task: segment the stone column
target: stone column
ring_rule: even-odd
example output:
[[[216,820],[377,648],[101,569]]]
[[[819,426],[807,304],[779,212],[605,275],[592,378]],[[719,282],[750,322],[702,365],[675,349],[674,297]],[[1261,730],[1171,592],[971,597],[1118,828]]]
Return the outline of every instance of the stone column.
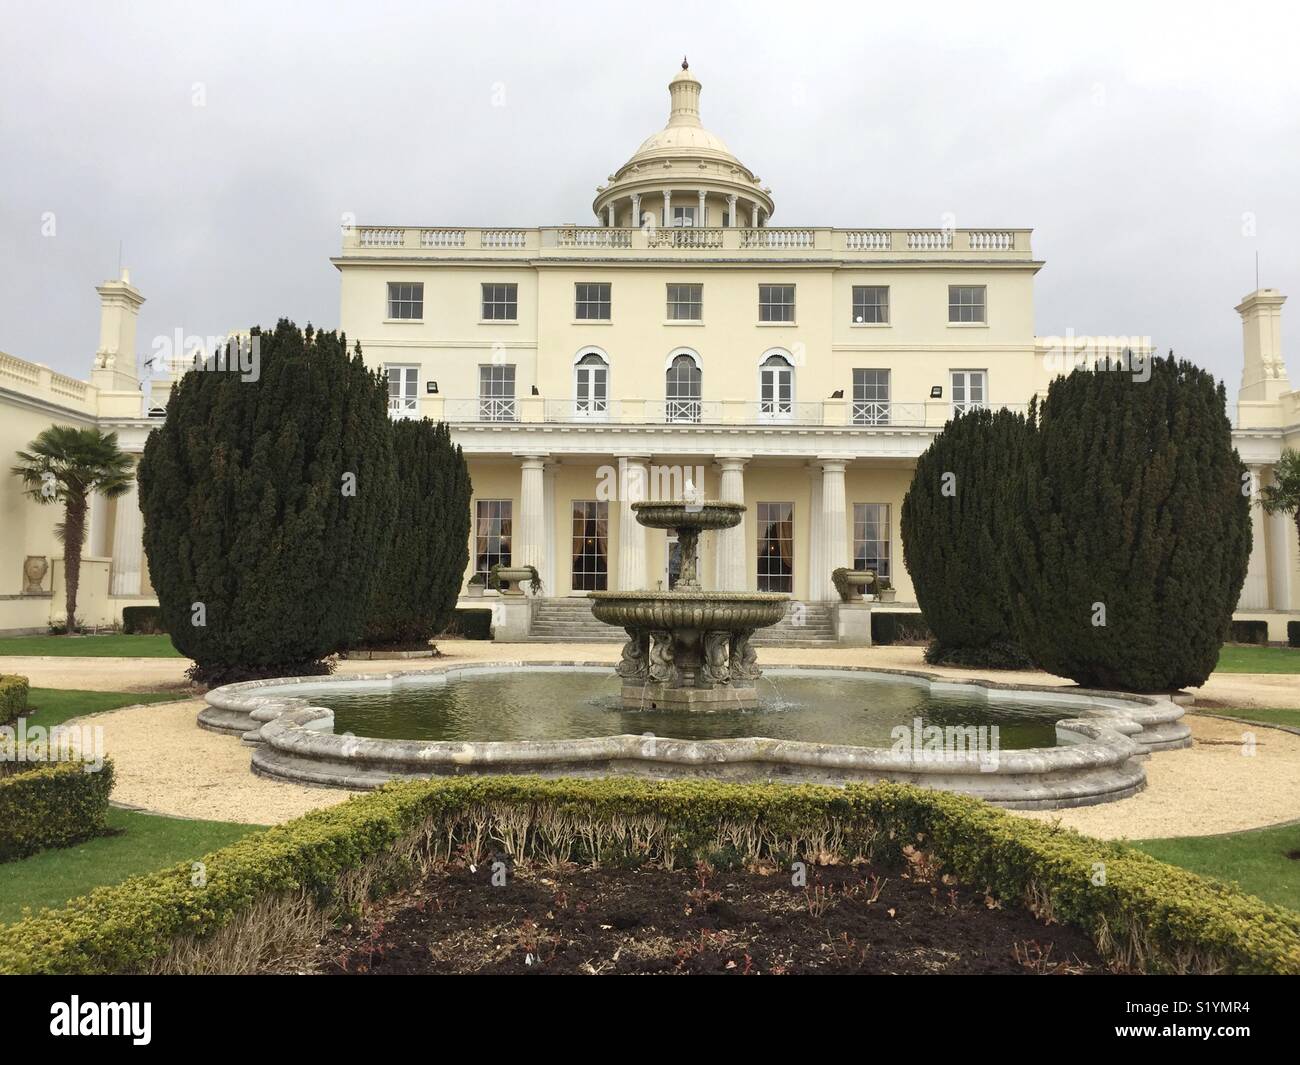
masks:
[[[698,225],[702,226],[706,226],[706,191],[702,189],[698,191]]]
[[[717,531],[717,588],[722,591],[739,592],[748,590],[749,583],[747,569],[747,524],[742,517],[742,522],[733,528]],[[749,456],[725,456],[717,459],[721,471],[719,497],[722,502],[745,503],[744,468]]]
[[[737,209],[738,198],[736,194],[728,196],[728,221],[729,227],[734,227],[738,226]]]
[[[1268,520],[1260,503],[1260,491],[1263,475],[1263,468],[1259,466],[1249,466],[1251,497],[1252,542],[1247,573],[1237,609],[1267,609],[1269,605],[1268,559],[1266,545],[1265,526]]]
[[[822,600],[833,600],[836,596],[831,574],[834,569],[848,566],[847,522],[845,480],[846,459],[818,458],[822,471],[822,509],[823,574],[819,581]]]
[[[632,194],[632,220],[631,224],[632,228],[638,228],[642,225],[641,210],[641,198],[639,193]]]
[[[143,522],[139,506],[137,482],[133,479],[127,492],[117,498],[113,534],[110,591],[114,596],[134,596],[141,594],[143,553],[142,544]]]
[[[521,465],[521,489],[520,512],[517,520],[512,553],[512,566],[535,566],[540,573],[544,568],[549,546],[545,518],[545,487],[544,472],[546,455],[523,455]]]
[[[612,228],[615,224],[615,207],[612,200],[607,206],[607,226]]]
[[[544,526],[546,530],[545,540],[549,543],[556,527],[555,500],[555,476],[556,468],[554,463],[548,462],[543,470],[544,492]],[[545,554],[545,563],[539,570],[543,583],[542,596],[555,597],[560,595],[557,585],[557,559],[560,551],[565,549],[562,543],[557,550],[548,550]]]
[[[618,591],[644,590],[648,587],[647,572],[646,528],[637,522],[631,504],[648,499],[648,457],[641,455],[618,456],[619,484]]]
[[[809,602],[818,602],[823,600],[823,590],[824,576],[829,572],[824,563],[824,554],[822,508],[822,482],[824,474],[820,467],[816,464],[808,466],[809,492],[808,514],[809,518],[809,563],[806,593]]]
[[[1291,606],[1291,571],[1289,551],[1291,541],[1295,538],[1296,530],[1292,517],[1280,511],[1268,516],[1269,557],[1268,562],[1270,604],[1273,610],[1289,610]]]
[[[663,219],[662,224],[664,228],[672,227],[672,205],[671,201],[672,195],[671,190],[665,189],[663,193]]]

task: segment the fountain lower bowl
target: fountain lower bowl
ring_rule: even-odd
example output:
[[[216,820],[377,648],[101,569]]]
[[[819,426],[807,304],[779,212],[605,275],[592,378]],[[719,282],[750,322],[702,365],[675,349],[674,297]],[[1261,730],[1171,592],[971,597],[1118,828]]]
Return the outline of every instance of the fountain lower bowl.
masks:
[[[642,592],[590,592],[593,615],[602,622],[619,627],[669,630],[722,631],[749,630],[768,627],[780,621],[787,610],[789,596],[782,593],[744,593],[671,591],[667,592],[646,591]]]

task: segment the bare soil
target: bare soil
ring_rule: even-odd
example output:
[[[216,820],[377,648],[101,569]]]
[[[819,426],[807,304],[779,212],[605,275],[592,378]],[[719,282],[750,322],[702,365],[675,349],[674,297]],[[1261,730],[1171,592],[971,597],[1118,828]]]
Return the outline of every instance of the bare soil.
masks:
[[[370,910],[361,922],[332,931],[309,956],[283,971],[349,975],[507,973],[600,974],[1084,974],[1109,972],[1084,933],[1057,925],[1045,925],[1022,907],[1005,906],[924,866],[887,870],[865,865],[808,867],[806,885],[795,886],[790,868],[719,872],[705,866],[682,870],[573,867],[512,869],[503,857],[477,865],[449,864],[437,868],[416,887]]]

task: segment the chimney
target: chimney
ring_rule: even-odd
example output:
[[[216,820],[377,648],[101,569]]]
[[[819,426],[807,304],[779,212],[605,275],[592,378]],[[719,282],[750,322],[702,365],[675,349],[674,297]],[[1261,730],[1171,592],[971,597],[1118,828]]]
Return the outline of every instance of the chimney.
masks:
[[[130,282],[129,270],[123,267],[120,279],[106,281],[97,287],[101,302],[101,313],[99,346],[95,354],[91,379],[92,384],[105,391],[136,391],[139,385],[136,358],[136,328],[139,309],[145,298]]]
[[[1243,369],[1239,400],[1272,402],[1291,389],[1281,348],[1280,318],[1282,306],[1287,299],[1275,289],[1261,288],[1247,295],[1235,309],[1243,320]]]

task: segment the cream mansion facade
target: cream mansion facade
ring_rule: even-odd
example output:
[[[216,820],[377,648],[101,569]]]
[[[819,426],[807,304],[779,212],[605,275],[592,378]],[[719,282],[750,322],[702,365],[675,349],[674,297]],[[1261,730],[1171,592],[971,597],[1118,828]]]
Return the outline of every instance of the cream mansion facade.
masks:
[[[346,229],[336,264],[341,276],[340,327],[389,378],[391,416],[446,420],[468,457],[474,490],[469,577],[498,562],[537,566],[548,601],[580,597],[590,590],[671,587],[681,562],[675,542],[632,521],[631,502],[682,494],[688,482],[705,496],[747,504],[743,525],[701,538],[699,566],[706,588],[784,591],[806,604],[832,603],[836,566],[868,567],[892,578],[899,609],[916,609],[902,558],[898,514],[916,459],[953,413],[972,406],[1023,408],[1075,359],[1116,360],[1128,349],[1148,350],[1132,338],[1038,338],[1034,332],[1033,283],[1039,268],[1028,229],[777,227],[774,192],[700,121],[700,82],[686,66],[671,80],[669,121],[596,189],[591,224],[512,228],[365,224]],[[89,385],[0,354],[0,442],[10,454],[51,421],[100,422],[137,451],[152,424],[134,376],[134,316],[142,297],[125,279],[100,286],[105,324]],[[1300,448],[1300,395],[1288,382],[1280,341],[1281,294],[1263,288],[1242,299],[1244,363],[1235,437],[1239,453],[1264,484],[1285,446]],[[50,581],[60,580],[53,511],[22,500],[13,477],[0,484],[0,630],[40,627],[50,613]],[[92,575],[82,613],[88,622],[150,597],[134,497],[97,505],[88,545]],[[1300,562],[1292,520],[1256,511],[1254,550],[1238,617],[1267,618],[1273,640],[1285,639],[1285,618],[1300,616]],[[41,602],[19,586],[26,556],[50,556]],[[1140,374],[1141,359],[1116,371]]]

